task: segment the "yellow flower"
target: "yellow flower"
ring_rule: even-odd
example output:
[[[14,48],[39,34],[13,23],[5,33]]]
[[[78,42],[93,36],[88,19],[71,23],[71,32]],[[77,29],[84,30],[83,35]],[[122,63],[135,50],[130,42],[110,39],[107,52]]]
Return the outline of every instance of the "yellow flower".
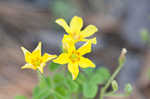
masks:
[[[74,46],[75,43],[73,39],[68,35],[64,34],[64,36],[62,40],[62,43],[63,51],[66,52],[71,49],[70,46]]]
[[[26,63],[23,67],[22,65],[22,69],[27,69],[25,68],[36,70],[38,69],[42,74],[43,72],[43,68],[45,67],[46,63],[47,62],[52,59],[56,57],[56,55],[51,55],[47,53],[45,53],[42,57],[41,54],[41,49],[42,43],[40,42],[39,41],[38,45],[35,50],[31,53],[26,49],[23,47],[21,47],[22,50],[24,54]]]
[[[64,19],[60,18],[56,20],[56,23],[63,27],[65,30],[70,36],[71,37],[76,41],[74,42],[83,41],[87,41],[89,40],[85,38],[88,37],[92,35],[99,30],[95,27],[97,26],[91,25],[89,25],[83,30],[80,29],[83,27],[83,21],[81,17],[75,16],[74,16],[71,21],[70,24],[70,26],[68,25]],[[96,38],[94,38],[94,42],[92,39],[93,42],[91,43],[96,44]]]
[[[90,41],[87,42],[82,46],[76,50],[75,46],[72,44],[73,45],[66,48],[67,50],[67,51],[62,53],[54,60],[52,60],[56,63],[63,64],[67,64],[68,62],[68,68],[69,72],[71,72],[73,79],[74,80],[76,79],[79,73],[79,66],[82,68],[95,67],[95,65],[92,61],[87,58],[83,57],[83,55],[84,55],[91,52],[91,46],[92,42]],[[71,43],[70,41],[69,43]]]

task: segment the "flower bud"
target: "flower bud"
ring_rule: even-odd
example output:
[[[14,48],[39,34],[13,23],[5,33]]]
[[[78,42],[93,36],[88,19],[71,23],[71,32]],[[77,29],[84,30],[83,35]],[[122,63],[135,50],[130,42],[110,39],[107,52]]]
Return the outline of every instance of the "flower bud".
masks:
[[[127,50],[126,48],[123,48],[120,55],[119,59],[119,63],[122,64],[125,62]]]
[[[126,88],[124,89],[126,94],[129,95],[130,95],[133,89],[131,85],[132,84],[128,84],[124,87]]]
[[[114,81],[113,79],[112,83],[112,87],[114,92],[118,90],[118,84],[115,79]]]

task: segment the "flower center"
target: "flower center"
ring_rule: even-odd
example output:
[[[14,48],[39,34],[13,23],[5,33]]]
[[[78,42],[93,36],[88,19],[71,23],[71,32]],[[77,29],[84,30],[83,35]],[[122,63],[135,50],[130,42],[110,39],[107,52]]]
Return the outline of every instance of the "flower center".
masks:
[[[42,59],[39,57],[33,57],[31,60],[32,65],[36,67],[40,66],[42,62]]]
[[[72,59],[76,59],[78,56],[76,54],[72,54],[71,57]]]
[[[76,62],[80,60],[79,53],[75,52],[73,52],[70,57],[70,59],[72,62]]]

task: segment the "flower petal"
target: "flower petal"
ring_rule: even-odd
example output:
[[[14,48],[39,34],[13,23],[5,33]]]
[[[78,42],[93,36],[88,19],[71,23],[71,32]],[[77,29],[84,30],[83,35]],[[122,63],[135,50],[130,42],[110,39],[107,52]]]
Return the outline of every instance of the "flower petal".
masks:
[[[56,20],[56,23],[63,27],[67,33],[70,33],[70,28],[64,19],[60,18]]]
[[[36,70],[36,67],[31,64],[25,64],[25,65],[20,68],[23,69],[31,69]]]
[[[38,67],[37,67],[40,72],[43,73],[45,71],[43,70],[46,64],[44,63],[43,63]]]
[[[75,42],[70,35],[64,35],[62,42],[63,48],[64,51],[71,52],[75,50],[75,45],[74,47]]]
[[[93,38],[88,40],[91,40],[92,44],[97,44],[97,42],[96,37]]]
[[[69,62],[69,58],[67,57],[69,57],[67,53],[63,53],[61,54],[54,60],[52,61],[59,64],[65,64]]]
[[[81,17],[75,16],[74,16],[71,21],[70,23],[71,33],[79,33],[81,29],[83,26],[83,21]]]
[[[72,74],[73,79],[74,81],[77,77],[79,73],[79,68],[78,63],[72,63],[72,62],[68,64],[68,69],[71,74]]]
[[[80,57],[79,66],[82,68],[86,68],[91,67],[95,68],[96,67],[94,63],[90,60],[88,58]]]
[[[91,43],[92,45],[91,41],[87,41],[84,45],[80,47],[77,51],[80,55],[83,55],[88,53],[91,52]]]
[[[52,54],[45,53],[42,57],[42,62],[45,62],[43,63],[50,61],[52,59],[58,57],[55,55],[50,55]]]
[[[92,44],[97,44],[97,41],[95,36],[94,38],[90,39],[84,39],[80,40],[86,42],[91,41]]]
[[[32,53],[32,56],[35,57],[41,57],[41,48],[42,44],[43,43],[39,42],[37,47],[36,48]]]
[[[80,35],[83,37],[88,37],[94,34],[94,33],[98,31],[99,30],[95,27],[97,26],[92,25],[88,25],[84,30],[80,32]]]
[[[28,63],[30,63],[31,54],[28,50],[23,47],[21,47],[21,48],[23,52],[25,57],[25,61]]]

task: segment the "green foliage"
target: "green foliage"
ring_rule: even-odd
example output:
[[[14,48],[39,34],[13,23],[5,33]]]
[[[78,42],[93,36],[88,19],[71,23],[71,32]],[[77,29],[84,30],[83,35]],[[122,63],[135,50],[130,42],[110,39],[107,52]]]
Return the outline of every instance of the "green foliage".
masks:
[[[106,68],[102,67],[101,68],[95,69],[87,68],[89,69],[83,69],[82,73],[81,71],[80,73],[77,79],[78,80],[72,80],[72,76],[71,75],[68,71],[64,72],[61,69],[61,72],[56,72],[50,77],[46,77],[41,74],[40,76],[39,74],[40,79],[38,85],[34,88],[33,93],[32,99],[71,99],[73,98],[73,94],[77,94],[77,97],[79,93],[83,95],[86,98],[94,98],[98,92],[99,84],[103,84],[109,79],[110,75],[109,71]],[[60,69],[60,65],[59,64],[51,63],[49,66],[49,70],[51,71],[55,71]]]
[[[24,96],[16,96],[15,99],[28,99]]]
[[[112,87],[113,91],[114,92],[118,90],[118,84],[115,79],[114,81],[113,79],[112,83]]]
[[[51,62],[48,67],[50,71],[54,71],[58,69],[59,67],[60,69],[60,64],[59,64],[52,62]]]
[[[146,29],[142,29],[140,33],[141,33],[141,38],[143,41],[145,43],[149,45],[150,45],[150,34],[148,30]],[[150,77],[150,69],[148,72],[148,76]]]
[[[75,80],[73,80],[70,72],[62,70],[59,73],[60,68],[60,64],[51,63],[49,66],[49,69],[51,72],[54,71],[53,75],[49,76],[45,76],[39,72],[36,73],[38,73],[39,81],[38,85],[33,89],[32,99],[77,99],[77,97],[81,99],[83,98],[86,99],[94,99],[95,97],[98,93],[99,85],[103,85],[107,83],[105,82],[111,81],[110,84],[112,84],[112,88],[113,90],[108,93],[102,93],[105,97],[105,95],[112,96],[119,95],[115,93],[118,89],[118,85],[116,81],[112,79],[112,81],[110,80],[112,76],[111,77],[109,70],[103,67],[102,67],[94,69],[93,68],[81,69],[77,79]],[[128,83],[125,87],[125,94],[122,94],[126,96],[127,96],[131,94],[132,90],[132,86],[129,84]],[[26,97],[22,96],[16,96],[15,99],[27,99]],[[100,91],[103,92],[103,89]],[[104,97],[100,98],[103,99],[103,98]],[[123,64],[122,62],[121,65]]]
[[[65,80],[66,85],[68,88],[70,92],[77,92],[79,87],[79,85],[74,81],[73,81],[71,77],[67,77]]]
[[[131,85],[132,84],[126,84],[125,89],[124,89],[126,94],[129,95],[130,95],[133,89]]]
[[[50,77],[43,77],[40,81],[38,85],[34,88],[33,93],[33,99],[47,99],[47,97],[49,97],[51,92],[52,84]]]
[[[94,98],[96,95],[98,90],[98,86],[99,84],[103,84],[109,79],[110,75],[109,71],[105,68],[104,67],[100,67],[102,68],[99,68],[94,71],[90,69],[85,69],[88,71],[85,71],[87,75],[88,78],[86,78],[84,83],[83,84],[83,95],[88,98]]]
[[[96,95],[98,90],[98,86],[94,84],[90,83],[85,83],[83,86],[83,95],[88,98],[94,98]]]
[[[52,12],[55,17],[66,17],[64,18],[68,19],[75,14],[77,15],[79,12],[78,8],[74,5],[75,4],[69,1],[71,0],[56,0],[50,5],[51,9]]]
[[[49,69],[51,72],[54,71],[53,75],[49,76],[45,76],[39,72],[36,73],[38,73],[39,81],[38,85],[33,89],[32,99],[77,99],[77,97],[81,99],[83,98],[86,99],[90,99],[88,98],[94,99],[95,97],[98,93],[99,85],[103,85],[110,80],[110,73],[107,68],[102,67],[94,69],[93,68],[81,69],[77,79],[75,80],[72,79],[72,76],[70,72],[62,70],[59,73],[60,68],[60,64],[51,63],[49,66]],[[119,95],[115,93],[118,89],[118,85],[116,81],[114,80],[111,81],[111,82],[113,90],[112,91],[108,93],[104,93],[104,95],[116,96]],[[125,88],[125,94],[122,95],[130,95],[132,91],[132,86],[129,84],[127,84]],[[26,97],[22,96],[16,96],[15,99],[27,99]],[[121,64],[123,64],[122,62]]]
[[[111,76],[109,70],[103,67],[102,67],[98,69],[97,68],[97,73],[103,77],[101,78],[105,79],[102,81],[107,81],[110,77]]]
[[[141,39],[142,39],[144,43],[149,43],[149,37],[150,37],[149,33],[147,29],[142,29],[140,33],[141,35]]]
[[[53,78],[53,82],[56,84],[64,83],[64,80],[65,78],[63,73],[56,73]]]

